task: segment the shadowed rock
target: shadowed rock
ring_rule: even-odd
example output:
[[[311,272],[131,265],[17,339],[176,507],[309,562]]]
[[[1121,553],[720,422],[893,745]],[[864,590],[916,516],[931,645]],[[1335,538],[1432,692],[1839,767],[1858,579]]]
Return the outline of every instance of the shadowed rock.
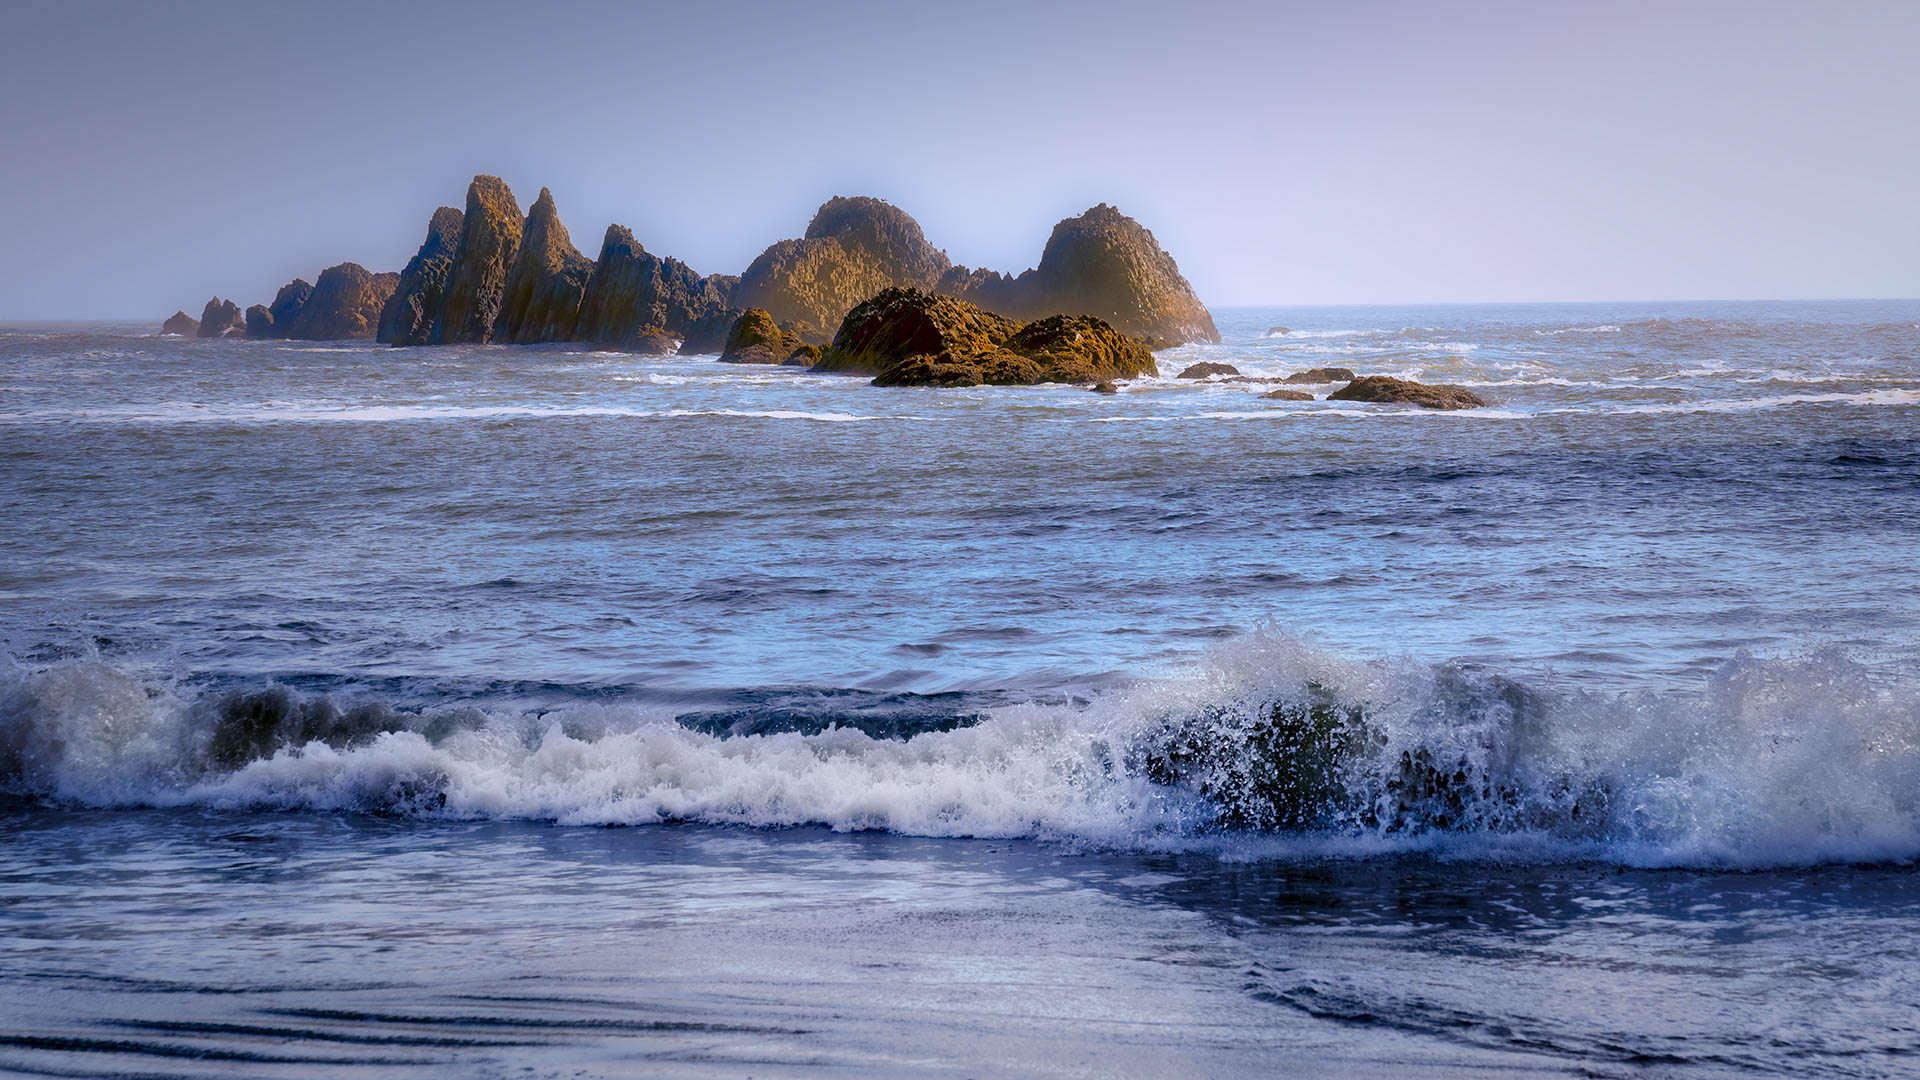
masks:
[[[819,346],[807,343],[803,343],[796,347],[783,363],[784,366],[805,367],[809,368],[818,363],[823,354],[823,349]]]
[[[163,334],[171,334],[183,336],[197,336],[199,322],[188,315],[183,311],[177,311],[174,315],[165,320],[162,329]]]
[[[663,343],[676,342],[682,352],[715,352],[712,323],[722,317],[727,304],[710,282],[675,258],[662,259],[645,251],[625,226],[611,225],[607,230],[581,306],[575,339],[640,353],[673,352],[673,347],[662,349]]]
[[[280,288],[268,309],[275,337],[284,337],[313,292],[314,286],[301,279],[297,279]]]
[[[1483,407],[1486,400],[1461,387],[1448,385],[1430,385],[1383,376],[1368,376],[1356,379],[1328,396],[1327,400],[1412,404],[1431,409],[1453,410]]]
[[[256,304],[247,308],[245,312],[246,334],[249,338],[259,339],[279,337],[274,331],[272,315],[269,308],[264,305]]]
[[[357,264],[348,262],[324,270],[284,336],[304,340],[336,340],[373,338],[382,310],[399,283],[399,275],[395,273],[374,274]]]
[[[509,187],[497,177],[478,174],[470,184],[459,242],[445,292],[445,301],[429,339],[430,343],[489,342],[502,305],[506,283],[518,251],[524,221]]]
[[[1212,362],[1200,362],[1191,365],[1181,371],[1176,377],[1182,379],[1205,379],[1215,375],[1237,376],[1241,372],[1235,367],[1228,364]]]
[[[894,288],[879,294],[850,312],[814,370],[875,374],[875,386],[958,386],[1111,381],[1157,371],[1145,344],[1126,337],[1095,317],[1054,315],[1024,326],[960,300],[912,289]]]
[[[1316,400],[1312,394],[1302,391],[1283,389],[1276,389],[1260,395],[1261,400],[1304,401]]]
[[[379,342],[401,346],[425,344],[429,341],[436,321],[444,311],[446,285],[451,274],[464,221],[463,211],[452,207],[439,207],[431,218],[424,242],[403,270],[397,287],[382,310],[376,335]]]
[[[526,343],[569,340],[573,337],[588,283],[595,266],[576,249],[559,218],[550,190],[543,187],[524,223],[518,253],[508,277],[493,339],[500,342]]]
[[[205,306],[197,327],[197,336],[203,338],[215,338],[244,333],[246,324],[240,309],[233,301],[213,297]]]
[[[693,320],[687,327],[679,351],[683,355],[718,355],[724,352],[727,339],[732,327],[743,312],[731,307],[717,307]],[[711,275],[707,280],[711,284],[714,279]]]
[[[1349,382],[1357,377],[1351,369],[1322,367],[1294,373],[1287,376],[1284,381],[1291,384],[1321,384],[1337,382]]]

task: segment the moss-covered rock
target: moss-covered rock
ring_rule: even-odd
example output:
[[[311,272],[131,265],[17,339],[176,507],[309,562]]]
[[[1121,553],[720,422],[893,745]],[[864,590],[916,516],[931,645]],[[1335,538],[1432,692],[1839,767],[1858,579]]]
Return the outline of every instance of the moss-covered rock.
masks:
[[[719,359],[731,363],[781,364],[790,357],[793,351],[800,343],[797,338],[783,331],[768,311],[758,308],[749,308],[738,317],[731,328]]]
[[[1329,395],[1327,400],[1403,404],[1412,404],[1425,408],[1445,410],[1467,409],[1485,406],[1487,401],[1461,387],[1449,385],[1431,385],[1384,376],[1367,376],[1356,379]]]
[[[176,311],[174,315],[165,320],[162,327],[162,333],[190,337],[197,336],[199,322],[182,311]]]
[[[523,224],[519,248],[506,283],[493,334],[494,341],[517,343],[564,341],[573,338],[588,283],[596,265],[575,248],[564,225],[560,222],[550,189],[543,187]]]
[[[444,312],[447,282],[451,276],[465,214],[458,208],[442,206],[437,209],[430,220],[425,240],[401,273],[399,283],[381,313],[376,335],[377,341],[398,346],[422,345],[428,342],[436,322]]]
[[[814,370],[874,375],[876,386],[1024,385],[1046,382],[1098,382],[1156,373],[1152,355],[1141,342],[1125,337],[1096,317],[1056,315],[1023,325],[958,299],[907,288],[893,288],[880,293],[850,312]]]
[[[764,308],[779,322],[803,322],[819,327],[837,326],[851,308],[891,285],[932,289],[952,265],[944,252],[932,247],[914,218],[884,201],[868,197],[834,197],[820,207],[801,239],[780,241],[767,248],[742,275],[730,294],[736,306]]]
[[[1291,384],[1324,384],[1338,382],[1350,382],[1357,377],[1352,370],[1343,368],[1321,367],[1293,373],[1287,376],[1284,381]]]
[[[283,335],[289,338],[308,340],[370,339],[375,335],[383,309],[398,285],[398,273],[373,274],[357,264],[349,262],[329,268],[321,273],[309,297]]]
[[[1231,376],[1240,376],[1239,370],[1232,365],[1214,362],[1198,362],[1185,368],[1176,377],[1182,379],[1206,379],[1216,375]]]
[[[507,280],[516,259],[524,221],[510,188],[498,177],[478,174],[470,184],[460,237],[445,291],[445,302],[429,338],[430,344],[490,341],[503,303]]]
[[[209,300],[197,325],[197,336],[203,338],[214,338],[243,335],[245,330],[245,320],[239,307],[232,301],[214,297]]]
[[[823,352],[822,347],[809,343],[802,343],[789,354],[783,365],[810,368],[819,362]]]

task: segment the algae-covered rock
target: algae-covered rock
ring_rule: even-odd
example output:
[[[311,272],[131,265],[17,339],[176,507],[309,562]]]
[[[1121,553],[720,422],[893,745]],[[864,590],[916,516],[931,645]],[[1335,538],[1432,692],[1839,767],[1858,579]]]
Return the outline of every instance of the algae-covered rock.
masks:
[[[787,360],[800,343],[797,338],[782,330],[766,310],[758,308],[749,308],[739,316],[731,328],[719,359],[725,362],[740,363],[780,364]]]
[[[397,273],[373,274],[358,264],[349,262],[328,268],[321,273],[309,297],[285,332],[285,337],[306,340],[339,340],[372,338],[376,332],[382,311],[400,281]]]
[[[822,327],[837,326],[851,308],[892,285],[932,289],[952,265],[945,254],[928,243],[920,226],[905,212],[881,200],[867,197],[834,197],[821,206],[801,239],[776,242],[759,255],[730,292],[733,305],[766,309],[779,322],[803,322]]]
[[[240,308],[232,301],[213,297],[205,306],[197,327],[197,336],[203,338],[215,338],[244,333],[246,324]]]
[[[247,308],[244,314],[246,329],[246,337],[254,339],[274,338],[280,335],[275,333],[270,309],[264,305],[256,304]]]
[[[401,273],[399,283],[381,313],[376,335],[380,342],[400,346],[422,345],[429,341],[436,321],[444,312],[446,286],[451,274],[464,221],[464,213],[456,207],[439,207],[431,217],[425,240]]]
[[[1367,376],[1356,379],[1328,396],[1327,400],[1411,404],[1430,409],[1454,410],[1486,406],[1486,400],[1461,387],[1449,385],[1431,385],[1384,376]]]
[[[876,386],[1024,385],[1046,382],[1097,382],[1157,373],[1152,356],[1143,343],[1120,334],[1097,317],[1055,315],[1023,325],[954,298],[894,287],[850,311],[814,371],[873,373]]]
[[[275,337],[284,337],[313,292],[314,286],[303,279],[296,279],[279,289],[273,302],[268,306]]]
[[[495,341],[517,343],[564,341],[573,336],[588,283],[595,266],[575,248],[564,225],[559,221],[553,197],[544,186],[523,224],[518,252],[507,280],[493,335]]]
[[[174,315],[165,320],[162,327],[162,333],[189,337],[196,336],[200,323],[183,311],[176,311]]]
[[[823,352],[822,347],[808,343],[802,343],[794,349],[783,363],[784,366],[805,367],[810,368],[819,362]]]
[[[524,221],[509,187],[498,177],[477,174],[470,185],[455,258],[445,289],[445,302],[429,338],[429,343],[489,342],[503,302],[507,279],[517,255]]]
[[[1337,382],[1348,382],[1357,378],[1353,370],[1342,368],[1320,367],[1293,373],[1287,376],[1284,381],[1291,384],[1323,384]]]
[[[1316,400],[1312,394],[1302,391],[1283,389],[1276,389],[1259,395],[1261,400],[1300,401],[1311,401]]]
[[[1216,375],[1235,376],[1241,375],[1239,370],[1232,365],[1214,362],[1198,362],[1185,368],[1176,377],[1182,379],[1205,379]]]
[[[1019,329],[1017,322],[958,299],[897,286],[880,292],[848,312],[816,370],[874,375],[910,357],[946,353],[957,356],[990,354]]]
[[[1034,382],[1099,382],[1158,374],[1152,354],[1144,343],[1121,333],[1099,318],[1086,315],[1053,315],[1026,324],[1004,343],[1004,348],[1038,363],[1041,375]]]
[[[1102,381],[1095,384],[1090,388],[1092,392],[1103,395],[1114,395],[1119,393],[1119,388],[1115,383],[1108,381]]]

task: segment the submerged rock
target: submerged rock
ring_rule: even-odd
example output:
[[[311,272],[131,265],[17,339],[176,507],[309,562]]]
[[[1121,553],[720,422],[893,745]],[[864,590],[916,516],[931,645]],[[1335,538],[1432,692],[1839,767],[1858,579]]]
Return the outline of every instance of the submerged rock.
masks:
[[[246,324],[240,309],[233,301],[214,297],[209,300],[197,325],[197,336],[203,338],[215,338],[243,334]]]
[[[1259,395],[1261,400],[1306,401],[1311,401],[1315,400],[1314,396],[1308,392],[1283,389],[1277,389]]]
[[[1321,384],[1337,382],[1349,382],[1357,377],[1351,369],[1323,367],[1293,373],[1287,376],[1284,381],[1291,384]]]
[[[199,322],[188,315],[183,311],[176,311],[174,315],[165,320],[162,327],[162,333],[184,336],[197,336]]]
[[[274,331],[272,312],[264,305],[256,304],[247,308],[245,312],[246,335],[250,338],[259,339],[279,337]]]
[[[814,370],[875,374],[874,386],[914,386],[1024,385],[1046,382],[1098,382],[1157,372],[1148,348],[1094,317],[1057,315],[1023,325],[954,298],[906,288],[892,288],[852,310]]]
[[[420,345],[429,342],[435,322],[444,311],[446,285],[451,274],[465,216],[459,208],[439,207],[431,218],[425,240],[401,273],[397,287],[382,310],[376,336],[380,342],[400,346]]]
[[[1229,364],[1210,362],[1200,362],[1191,365],[1181,371],[1177,377],[1181,379],[1205,379],[1215,375],[1236,376],[1240,375],[1239,369]]]
[[[445,291],[445,300],[429,339],[430,343],[489,342],[502,305],[507,279],[516,258],[524,222],[509,187],[498,177],[478,174],[470,184],[460,237]]]
[[[313,293],[314,287],[303,279],[297,279],[280,288],[269,308],[275,337],[285,337],[289,328]]]
[[[376,332],[382,311],[400,281],[397,273],[373,274],[358,264],[349,262],[329,268],[321,273],[310,296],[285,332],[285,337],[306,340],[339,340],[372,338]]]
[[[596,267],[575,248],[564,225],[559,221],[551,191],[544,186],[524,222],[518,252],[507,280],[493,335],[496,341],[518,343],[564,341],[573,337],[590,277]]]
[[[718,351],[714,339],[725,333],[713,328],[726,314],[726,301],[709,281],[676,259],[658,257],[645,251],[625,226],[609,225],[581,304],[574,339],[636,352],[659,353],[662,341],[672,339],[684,353]]]
[[[1483,407],[1486,401],[1465,388],[1449,385],[1430,385],[1384,376],[1367,376],[1356,379],[1328,396],[1327,400],[1412,404],[1431,409],[1452,410]]]

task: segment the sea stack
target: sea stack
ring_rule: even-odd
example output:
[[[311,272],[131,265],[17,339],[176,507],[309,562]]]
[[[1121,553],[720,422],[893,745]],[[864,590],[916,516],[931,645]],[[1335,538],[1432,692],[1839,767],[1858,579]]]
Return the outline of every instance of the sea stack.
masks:
[[[918,223],[905,212],[881,200],[867,197],[833,197],[820,207],[801,239],[780,241],[767,248],[746,271],[732,292],[732,303],[741,308],[760,307],[778,322],[806,323],[816,327],[836,327],[852,308],[887,288],[897,286],[931,289],[952,264],[944,252],[931,247]]]
[[[247,337],[253,339],[266,339],[280,336],[274,332],[273,318],[270,310],[266,305],[256,304],[247,308],[244,314]]]
[[[162,327],[162,333],[189,337],[197,336],[199,322],[188,315],[183,311],[177,311],[165,321]]]
[[[1150,231],[1117,209],[1104,203],[1055,225],[1036,271],[1017,279],[1019,300],[1011,314],[1031,318],[1046,310],[1098,316],[1124,334],[1159,343],[1217,342],[1221,339],[1210,314],[1181,273],[1174,259],[1160,247]]]
[[[197,336],[203,338],[215,338],[244,333],[246,324],[240,308],[231,300],[222,300],[216,296],[210,299],[205,306],[197,328]]]
[[[492,337],[498,342],[525,343],[571,340],[588,283],[595,266],[575,248],[564,225],[559,221],[553,197],[544,186],[523,224],[518,252],[507,278]]]
[[[451,273],[464,221],[463,211],[444,206],[437,209],[430,221],[425,241],[401,273],[398,285],[382,311],[376,335],[378,342],[399,346],[427,344],[437,319],[444,309],[446,285]]]
[[[509,187],[498,177],[478,174],[470,185],[457,252],[446,288],[445,302],[429,339],[431,343],[489,342],[501,308],[507,280],[518,251],[524,221]]]
[[[710,350],[711,324],[723,318],[732,323],[725,300],[709,281],[675,258],[662,259],[646,251],[627,227],[616,224],[607,228],[598,260],[594,264],[580,309],[573,339],[640,353],[657,354],[673,351],[672,345],[692,339],[699,330],[703,352]]]
[[[308,299],[284,333],[284,337],[308,340],[336,340],[373,338],[382,310],[398,284],[399,275],[394,273],[374,274],[357,264],[348,262],[323,270]]]
[[[314,290],[314,286],[302,279],[297,279],[280,288],[268,309],[274,336],[284,338]]]

